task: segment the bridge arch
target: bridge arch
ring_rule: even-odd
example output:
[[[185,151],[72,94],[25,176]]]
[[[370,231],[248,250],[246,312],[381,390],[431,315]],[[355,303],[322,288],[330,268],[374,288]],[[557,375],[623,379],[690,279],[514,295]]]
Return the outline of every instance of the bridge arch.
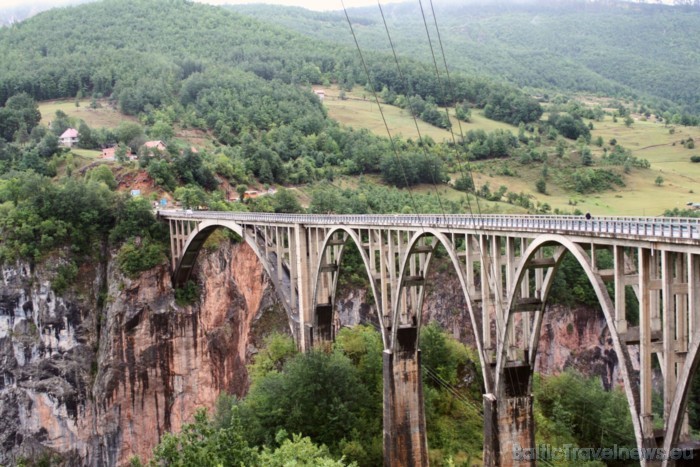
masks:
[[[484,388],[489,392],[492,384],[489,368],[484,353],[483,345],[473,306],[473,301],[470,295],[464,268],[459,259],[456,247],[444,234],[437,230],[428,228],[414,234],[409,241],[405,255],[401,259],[397,291],[392,303],[391,334],[389,342],[389,347],[392,351],[397,349],[399,345],[398,331],[400,327],[400,316],[402,304],[411,281],[426,280],[434,254],[439,244],[444,247],[457,274],[468,311],[482,370]],[[416,328],[415,341],[411,343],[417,348],[422,316],[423,301],[425,297],[426,287],[420,284],[415,305],[415,324]],[[425,254],[423,268],[419,273],[420,278],[411,275],[411,261],[415,261],[415,254]],[[424,243],[427,239],[435,239],[429,246]]]
[[[212,233],[220,228],[227,228],[243,238],[243,229],[240,225],[230,221],[205,220],[198,223],[193,231],[188,236],[182,248],[182,253],[176,264],[173,274],[173,284],[178,287],[183,285],[189,280],[194,264],[203,245]],[[260,260],[264,262],[258,251],[256,246],[246,239],[246,241],[253,249]]]
[[[319,295],[324,267],[330,267],[332,276],[329,284],[330,293],[328,306],[332,308],[323,311],[332,314],[343,255],[349,243],[354,243],[361,257],[365,271],[369,280],[370,288],[374,298],[375,306],[384,348],[387,348],[388,341],[381,313],[381,297],[377,290],[376,283],[371,272],[370,261],[366,251],[362,246],[362,241],[354,230],[344,227],[337,227],[328,231],[323,241],[317,262],[314,266],[312,300],[312,309],[314,313],[313,329],[319,329],[318,323],[319,317]],[[333,255],[332,260],[334,264],[325,264],[329,254]],[[332,251],[337,247],[337,252]]]
[[[630,376],[632,365],[626,346],[623,345],[614,323],[614,305],[601,276],[594,268],[590,257],[580,245],[563,236],[554,234],[546,234],[538,237],[531,243],[523,254],[516,269],[516,276],[509,291],[504,319],[506,324],[501,331],[498,350],[495,376],[495,388],[498,394],[505,394],[506,377],[505,371],[512,328],[514,324],[513,318],[517,312],[515,309],[518,293],[529,266],[544,247],[560,247],[560,253],[552,263],[542,288],[540,317],[529,345],[530,354],[528,362],[533,369],[540,333],[541,317],[551,289],[552,280],[566,252],[572,254],[582,268],[592,286],[603,312],[613,345],[620,362],[619,370],[624,382],[625,393],[629,404],[633,426],[638,447],[644,447],[644,438]],[[529,372],[528,387],[531,383],[532,371]]]
[[[669,414],[664,439],[664,443],[663,447],[666,453],[670,453],[672,449],[678,444],[683,423],[683,419],[686,413],[690,391],[692,379],[700,366],[700,328],[694,332],[688,352],[687,358],[678,376],[678,389],[676,390]],[[672,465],[667,456],[663,462],[663,466]]]
[[[232,221],[213,219],[200,221],[189,234],[183,244],[180,255],[173,273],[173,286],[178,287],[183,286],[190,278],[199,253],[205,242],[214,231],[223,228],[230,230],[240,236],[243,240],[253,251],[260,261],[267,275],[275,284],[275,291],[282,302],[288,315],[290,329],[295,336],[295,320],[289,305],[291,298],[284,295],[283,291],[275,282],[275,275],[270,262],[265,256],[257,243],[257,239],[246,233],[242,225]]]

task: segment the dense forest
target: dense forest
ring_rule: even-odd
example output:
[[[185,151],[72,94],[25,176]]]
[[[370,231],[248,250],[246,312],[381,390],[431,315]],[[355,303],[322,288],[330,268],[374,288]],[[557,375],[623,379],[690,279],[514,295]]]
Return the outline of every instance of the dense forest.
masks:
[[[700,29],[700,9],[621,2],[532,2],[471,2],[449,3],[435,2],[434,15],[430,3],[422,3],[433,48],[438,54],[443,48],[449,65],[459,71],[485,76],[531,89],[534,93],[547,94],[581,92],[646,100],[661,112],[668,110],[700,114],[700,93],[696,84],[700,79],[700,71],[696,65],[700,58],[694,35],[688,33]],[[343,12],[318,13],[302,9],[271,6],[234,6],[235,11],[321,39],[351,44],[353,39],[348,33],[348,24]],[[416,2],[383,5],[384,12],[394,45],[401,56],[411,56],[430,63],[432,56],[420,5]],[[349,9],[351,21],[355,23],[359,43],[365,49],[389,52],[390,48],[380,11],[375,7]],[[435,27],[435,19],[440,29],[440,36]]]

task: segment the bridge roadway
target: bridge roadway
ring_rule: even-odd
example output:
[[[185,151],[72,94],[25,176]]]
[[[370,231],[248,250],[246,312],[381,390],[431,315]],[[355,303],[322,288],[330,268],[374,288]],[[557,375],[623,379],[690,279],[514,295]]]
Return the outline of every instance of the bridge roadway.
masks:
[[[222,227],[236,232],[258,255],[288,314],[290,327],[301,350],[333,340],[339,324],[335,310],[336,292],[346,245],[356,245],[365,268],[384,347],[384,465],[428,465],[418,340],[421,326],[423,303],[437,246],[444,248],[440,261],[451,264],[464,298],[471,329],[482,369],[484,394],[484,465],[536,465],[534,461],[519,461],[513,457],[514,447],[534,447],[534,419],[532,407],[532,380],[543,318],[554,277],[566,254],[577,260],[594,291],[607,324],[600,343],[618,358],[609,378],[623,381],[638,447],[671,449],[690,441],[687,412],[690,383],[700,363],[700,219],[649,217],[601,217],[530,215],[310,215],[158,210],[158,216],[170,226],[174,286],[179,287],[190,279],[201,247],[212,232]],[[652,409],[652,371],[654,359],[663,377],[663,414],[655,414]],[[627,318],[626,297],[631,290],[638,301],[638,317]],[[663,419],[663,431],[655,430],[654,418]],[[643,458],[641,465],[657,465]],[[673,460],[663,460],[663,465],[674,465]],[[436,290],[445,284],[432,284]]]
[[[476,228],[498,231],[538,233],[554,233],[566,235],[602,236],[609,237],[635,239],[668,241],[673,239],[700,240],[700,218],[642,217],[594,217],[587,219],[583,216],[529,215],[503,215],[407,214],[349,215],[244,213],[236,212],[214,211],[161,210],[157,214],[165,218],[180,219],[206,219],[236,221],[243,224],[254,223],[263,223],[279,225],[290,225],[297,224],[319,226],[337,225],[391,227],[432,227],[457,229]]]

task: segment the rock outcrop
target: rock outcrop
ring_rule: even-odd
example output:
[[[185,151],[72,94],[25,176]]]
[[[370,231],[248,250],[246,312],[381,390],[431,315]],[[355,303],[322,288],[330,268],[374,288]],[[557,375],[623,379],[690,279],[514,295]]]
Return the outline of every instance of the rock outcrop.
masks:
[[[0,464],[15,463],[20,459],[53,456],[71,465],[125,465],[133,455],[146,459],[162,434],[190,421],[197,407],[211,407],[222,390],[242,396],[248,388],[246,365],[263,335],[273,328],[288,332],[287,318],[254,253],[246,245],[236,245],[199,256],[197,275],[203,279],[199,300],[193,305],[177,306],[166,266],[153,269],[132,280],[121,275],[112,261],[81,269],[78,283],[63,295],[52,291],[53,270],[21,264],[3,268],[0,306]]]

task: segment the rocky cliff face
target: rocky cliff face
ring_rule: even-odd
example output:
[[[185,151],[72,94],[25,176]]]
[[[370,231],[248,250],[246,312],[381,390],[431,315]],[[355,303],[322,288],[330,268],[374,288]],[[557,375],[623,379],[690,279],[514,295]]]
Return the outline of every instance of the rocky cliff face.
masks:
[[[112,261],[80,270],[79,283],[61,296],[50,289],[55,273],[48,268],[19,264],[2,269],[0,303],[0,464],[17,462],[22,457],[35,458],[57,454],[67,465],[125,465],[134,454],[146,459],[164,431],[176,430],[190,420],[197,407],[212,407],[220,391],[244,394],[248,384],[245,366],[263,334],[272,329],[288,330],[287,319],[254,253],[247,246],[237,245],[199,256],[197,275],[205,279],[198,303],[187,306],[176,305],[167,267],[156,268],[133,280],[120,275]]]
[[[585,308],[550,307],[543,321],[535,370],[544,374],[557,374],[565,369],[572,368],[583,374],[600,378],[602,384],[607,390],[624,385],[619,370],[618,357],[614,350],[606,321],[602,313]],[[638,361],[636,347],[630,345],[629,350],[633,364]],[[633,369],[638,371],[638,366]]]

